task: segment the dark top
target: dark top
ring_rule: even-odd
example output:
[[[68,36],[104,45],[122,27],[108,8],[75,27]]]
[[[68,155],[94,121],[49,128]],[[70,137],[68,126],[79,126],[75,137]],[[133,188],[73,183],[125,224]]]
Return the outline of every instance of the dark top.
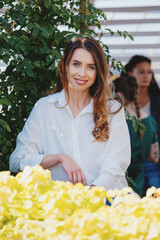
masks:
[[[128,168],[128,175],[133,179],[135,186],[133,186],[134,191],[138,193],[141,197],[143,193],[143,187],[144,181],[143,170],[144,164],[150,152],[150,148],[152,144],[158,141],[157,134],[157,125],[153,117],[149,116],[145,118],[140,121],[146,126],[147,130],[144,134],[142,139],[140,139],[139,133],[137,130],[135,133],[133,126],[132,120],[126,120],[127,122],[130,135],[131,143],[131,163]]]
[[[158,129],[157,134],[158,132],[159,146],[160,144],[160,96],[158,96],[154,95],[156,96],[151,96],[151,100],[150,109],[151,115],[155,120],[157,123]],[[154,176],[155,178],[155,176],[159,178],[160,172],[160,160],[158,164],[153,163],[148,161],[146,161],[144,168],[144,172],[146,179],[147,179]],[[146,187],[150,187],[151,186],[147,186],[148,182],[148,179],[146,183]],[[159,185],[155,187],[160,187]],[[153,186],[153,183],[152,184]]]
[[[160,142],[160,96],[151,96],[151,102],[150,109],[151,115],[155,120],[157,122],[158,128],[158,132],[159,144]]]

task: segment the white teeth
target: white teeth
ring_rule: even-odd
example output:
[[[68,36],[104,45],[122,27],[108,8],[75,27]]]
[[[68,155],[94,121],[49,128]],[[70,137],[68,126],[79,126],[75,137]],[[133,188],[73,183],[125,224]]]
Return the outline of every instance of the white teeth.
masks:
[[[77,82],[82,83],[86,81],[81,80],[77,80]]]
[[[83,80],[75,79],[78,84],[85,84],[86,82],[86,80]]]

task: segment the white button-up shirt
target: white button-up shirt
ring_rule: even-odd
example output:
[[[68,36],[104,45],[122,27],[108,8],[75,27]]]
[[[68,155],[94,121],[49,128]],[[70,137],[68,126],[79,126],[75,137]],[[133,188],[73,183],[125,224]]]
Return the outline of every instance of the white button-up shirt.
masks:
[[[94,128],[93,115],[93,99],[74,119],[68,104],[65,107],[66,101],[64,91],[42,98],[36,103],[29,117],[25,123],[23,130],[18,134],[16,148],[10,158],[10,171],[17,172],[23,169],[26,165],[33,166],[41,163],[44,156],[48,154],[66,154],[72,158],[79,166],[82,170],[86,178],[87,185],[93,184],[97,186],[103,186],[107,189],[122,188],[126,186],[125,172],[130,163],[130,139],[123,108],[117,114],[111,114],[109,127],[110,129],[109,139],[105,142],[97,142],[92,135],[92,132]],[[50,168],[53,180],[58,180],[67,181],[68,179],[66,172],[62,168],[61,164],[58,164]],[[115,99],[110,102],[112,112],[116,111],[121,106]]]

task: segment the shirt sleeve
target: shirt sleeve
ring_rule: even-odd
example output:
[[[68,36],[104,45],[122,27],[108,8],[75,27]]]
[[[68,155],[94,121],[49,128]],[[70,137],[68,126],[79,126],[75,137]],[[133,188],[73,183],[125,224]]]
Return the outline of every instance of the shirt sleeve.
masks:
[[[118,113],[114,114],[113,115],[112,120],[110,126],[110,133],[108,143],[108,150],[107,152],[101,168],[98,177],[92,184],[98,186],[102,186],[108,189],[122,188],[128,186],[125,176],[125,173],[130,163],[131,159],[131,155],[130,138],[128,128],[126,121],[124,112],[124,108],[122,108]]]
[[[39,101],[38,101],[33,108],[29,117],[26,121],[22,131],[19,134],[17,138],[16,147],[14,151],[11,155],[9,161],[9,167],[12,172],[18,172],[22,170],[26,165],[32,166],[40,164],[44,156],[43,151],[41,136],[40,127],[40,123],[38,113],[39,103],[40,105]]]

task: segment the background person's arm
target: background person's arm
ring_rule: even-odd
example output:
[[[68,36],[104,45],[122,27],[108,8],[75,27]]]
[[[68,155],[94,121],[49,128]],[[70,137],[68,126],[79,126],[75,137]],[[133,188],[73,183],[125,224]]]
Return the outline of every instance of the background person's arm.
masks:
[[[155,144],[154,142],[151,146],[150,153],[147,159],[148,160],[154,163],[158,163],[159,161],[159,145],[157,141]]]

